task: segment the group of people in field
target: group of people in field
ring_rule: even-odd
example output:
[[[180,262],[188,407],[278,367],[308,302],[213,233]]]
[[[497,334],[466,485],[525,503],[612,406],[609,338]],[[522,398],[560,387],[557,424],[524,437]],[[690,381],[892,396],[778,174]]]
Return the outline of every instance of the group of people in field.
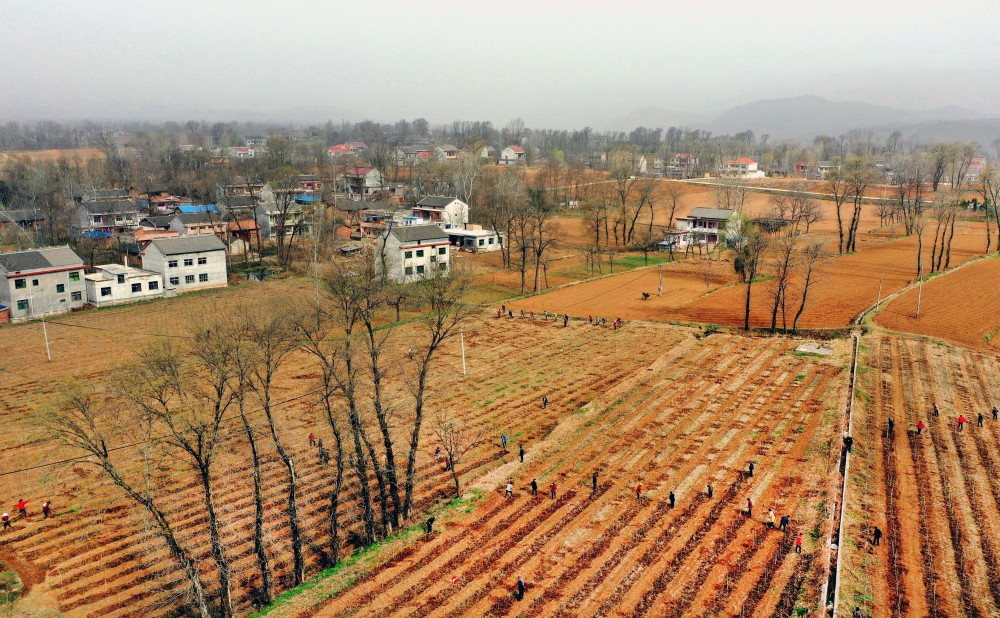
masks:
[[[17,502],[15,509],[19,519],[28,519],[29,517],[27,509],[28,501],[23,498]],[[2,530],[12,529],[12,517],[9,512],[3,512],[0,516],[0,523],[2,523]],[[46,500],[43,504],[41,508],[43,519],[47,519],[52,516],[52,509],[50,500]]]
[[[571,317],[565,313],[561,315],[555,313],[551,313],[546,310],[541,312],[540,316],[547,322],[550,318],[558,322],[560,319],[566,328]],[[497,311],[497,319],[505,317],[510,319],[514,319],[514,310],[502,305]],[[598,316],[588,315],[588,324],[607,327],[608,323],[606,319]],[[535,320],[536,314],[535,310],[527,310],[522,309],[518,311],[520,318]],[[613,330],[617,330],[623,327],[624,323],[620,317],[614,320],[610,325]]]

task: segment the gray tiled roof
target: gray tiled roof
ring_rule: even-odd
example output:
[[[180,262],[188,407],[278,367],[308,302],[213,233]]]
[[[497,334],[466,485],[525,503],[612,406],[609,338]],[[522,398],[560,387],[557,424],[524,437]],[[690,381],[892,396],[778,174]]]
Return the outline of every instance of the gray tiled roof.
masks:
[[[185,236],[181,237],[156,239],[150,242],[164,255],[176,255],[180,254],[205,252],[218,250],[225,251],[225,246],[221,240],[213,234],[203,234],[205,235]]]
[[[702,207],[698,207],[691,210],[689,214],[683,218],[687,219],[694,218],[721,220],[726,220],[736,212],[730,209],[712,208]]]
[[[443,208],[458,198],[454,197],[438,196],[427,196],[418,202],[418,206],[422,207]]]
[[[111,213],[115,214],[122,213],[137,213],[140,209],[127,200],[118,200],[116,201],[106,201],[86,202],[80,203],[87,211],[93,214],[100,214]]]
[[[437,225],[421,225],[393,227],[390,232],[401,242],[414,242],[440,239],[445,240],[449,239],[447,233]]]
[[[38,221],[44,221],[48,218],[44,214],[31,210],[0,210],[0,221],[13,221],[19,223],[28,223]]]
[[[83,260],[78,256],[67,246],[0,254],[0,267],[9,272],[24,272],[76,266],[83,267]]]

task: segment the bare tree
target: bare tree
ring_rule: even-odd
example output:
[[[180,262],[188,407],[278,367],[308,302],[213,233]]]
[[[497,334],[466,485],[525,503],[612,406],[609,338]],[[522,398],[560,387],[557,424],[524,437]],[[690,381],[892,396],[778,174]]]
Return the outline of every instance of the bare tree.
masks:
[[[612,151],[608,156],[608,170],[616,194],[618,198],[619,213],[616,219],[616,235],[618,225],[621,225],[622,237],[622,243],[628,244],[626,225],[630,218],[629,210],[636,207],[630,204],[632,194],[639,180],[640,156],[636,151],[621,147]]]
[[[740,265],[745,275],[746,284],[744,330],[749,330],[752,286],[760,268],[762,259],[769,243],[765,233],[755,224],[747,221],[743,226],[743,237],[736,250],[736,260]]]
[[[670,181],[661,184],[661,196],[666,202],[668,209],[668,216],[667,229],[672,229],[677,208],[680,202],[686,193],[686,188],[683,182],[675,181]]]
[[[531,236],[530,244],[535,264],[534,284],[533,292],[538,292],[540,288],[540,265],[547,250],[556,240],[559,229],[558,223],[551,218],[553,210],[546,200],[542,190],[531,190],[529,194],[530,206],[527,212],[528,225]]]
[[[802,258],[799,263],[799,265],[802,281],[800,304],[793,321],[793,331],[797,331],[798,327],[798,322],[806,307],[809,291],[814,284],[816,279],[816,266],[823,256],[823,244],[821,240],[805,247],[801,252]]]
[[[837,219],[839,240],[838,241],[838,253],[843,254],[846,248],[844,224],[842,214],[842,208],[849,198],[851,190],[851,185],[849,181],[840,170],[834,170],[828,178],[827,187],[834,199]]]
[[[1000,252],[1000,168],[993,165],[988,165],[983,171],[980,176],[979,187],[979,192],[983,199],[987,223],[987,237],[986,254],[990,251],[989,227],[990,209],[992,208],[997,234],[997,248]]]
[[[477,185],[476,181],[484,164],[482,157],[474,153],[461,153],[457,159],[453,175],[453,180],[458,194],[466,204],[472,204],[472,197]]]
[[[442,412],[436,416],[433,426],[434,433],[439,443],[444,450],[450,463],[450,470],[455,486],[455,498],[461,497],[460,477],[458,471],[458,466],[465,461],[465,456],[481,443],[485,434],[484,427],[474,427],[465,421],[458,419],[447,413]]]
[[[58,443],[88,455],[80,462],[97,467],[107,478],[133,501],[144,508],[154,521],[157,532],[184,573],[195,610],[201,618],[209,618],[211,614],[197,567],[187,551],[180,545],[175,532],[152,492],[156,484],[151,479],[152,468],[149,459],[155,445],[149,425],[113,402],[109,402],[94,392],[77,388],[69,391],[58,408],[48,413],[43,421],[49,433]],[[141,478],[133,480],[119,467],[116,454],[120,451],[115,440],[117,436],[108,432],[115,429],[122,431],[128,429],[139,434],[130,438],[123,437],[121,443],[138,442],[138,450],[146,465],[142,466]]]
[[[770,329],[773,334],[777,328],[777,319],[780,310],[782,321],[782,329],[787,331],[786,318],[787,294],[791,278],[795,268],[797,235],[793,234],[784,235],[776,242],[770,265],[770,270],[773,277],[768,286],[768,291],[773,297]]]

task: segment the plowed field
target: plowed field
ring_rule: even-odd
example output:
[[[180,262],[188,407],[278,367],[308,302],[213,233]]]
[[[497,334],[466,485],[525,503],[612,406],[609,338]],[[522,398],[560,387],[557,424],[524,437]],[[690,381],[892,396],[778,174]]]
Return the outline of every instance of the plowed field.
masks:
[[[842,543],[843,576],[840,611],[846,617],[857,604],[863,607],[866,616],[1000,616],[1000,423],[992,421],[989,408],[1000,403],[1000,362],[993,356],[890,335],[864,339],[869,348],[859,361],[862,374],[853,423],[855,442]],[[872,545],[874,525],[885,531],[880,546]],[[956,419],[962,413],[971,421],[959,432]],[[984,427],[976,427],[977,414],[985,413]],[[921,420],[927,426],[919,436],[915,427]],[[887,424],[890,417],[896,424],[890,435]],[[931,413],[936,402],[941,416]]]
[[[585,353],[575,344],[571,374],[590,376],[594,368],[590,356],[615,343],[630,347],[629,359],[649,351],[642,363],[633,363],[617,381],[605,384],[599,396],[582,410],[534,411],[555,424],[547,438],[529,442],[526,462],[511,461],[485,474],[474,484],[487,493],[470,515],[426,539],[419,539],[333,599],[323,583],[300,596],[292,608],[279,608],[274,615],[582,616],[787,615],[797,606],[815,607],[822,576],[813,530],[819,533],[831,466],[830,444],[837,434],[836,413],[844,403],[846,375],[840,346],[836,360],[795,357],[789,341],[714,336],[702,341],[669,327],[631,325],[615,334],[596,327],[574,326],[568,329],[515,320],[517,330],[553,331],[568,344],[582,333],[598,333]],[[792,515],[788,533],[767,529],[763,520],[772,505],[778,515]],[[516,601],[512,593],[518,575],[528,583],[525,599]],[[798,531],[805,534],[805,552],[794,554],[793,538]],[[510,477],[516,486],[514,498],[504,498],[502,486]],[[756,505],[752,518],[744,513],[748,496]],[[744,473],[751,459],[758,466],[752,479]],[[591,473],[599,471],[599,488],[591,490]],[[540,495],[531,496],[529,483],[537,478]],[[559,486],[555,500],[546,495],[552,482]],[[638,501],[634,490],[641,481],[645,499]],[[676,493],[676,508],[669,508],[669,492]],[[483,454],[501,453],[494,444]],[[711,499],[705,489],[710,482],[715,490]]]
[[[899,331],[927,335],[967,347],[1000,352],[1000,282],[1000,260],[990,259],[970,265],[924,284],[921,296],[920,318],[915,317],[918,291],[913,289],[895,299],[881,311],[874,321],[879,325]]]

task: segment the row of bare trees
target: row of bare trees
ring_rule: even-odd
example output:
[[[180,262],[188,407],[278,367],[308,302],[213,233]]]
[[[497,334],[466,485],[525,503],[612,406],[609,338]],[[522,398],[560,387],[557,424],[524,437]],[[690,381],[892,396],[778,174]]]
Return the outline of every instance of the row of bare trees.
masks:
[[[276,311],[240,309],[225,317],[199,320],[190,338],[165,338],[141,349],[137,358],[95,388],[70,388],[62,407],[43,419],[55,439],[86,456],[81,461],[93,465],[130,500],[144,509],[188,583],[189,600],[197,615],[233,616],[238,600],[233,600],[232,548],[226,546],[225,523],[217,507],[217,486],[222,483],[246,486],[254,506],[252,541],[259,581],[255,602],[265,604],[275,597],[272,560],[276,545],[265,537],[264,471],[274,465],[283,472],[284,507],[282,512],[292,556],[290,583],[297,586],[305,579],[307,546],[323,545],[327,563],[340,561],[345,525],[343,519],[345,495],[357,495],[358,543],[367,546],[411,520],[417,488],[417,457],[427,416],[432,363],[470,312],[464,299],[467,282],[460,274],[440,275],[414,283],[408,294],[421,324],[415,338],[408,334],[409,360],[396,353],[404,343],[392,320],[391,301],[398,295],[385,284],[371,255],[362,266],[328,266],[321,301],[312,306],[288,306]],[[287,389],[287,371],[310,365],[315,368],[315,387],[300,398],[309,398],[334,437],[330,452],[320,455],[333,465],[326,531],[304,530],[299,509],[302,501],[298,461],[288,433],[283,404],[274,394]],[[191,514],[180,512],[164,482],[173,472],[200,487],[206,536],[217,579],[215,602],[210,601],[196,558],[205,548],[189,528],[179,536],[180,521],[188,521]],[[454,421],[443,415],[432,427],[444,446],[459,451],[477,443],[464,428],[456,434]],[[328,544],[316,543],[317,536],[328,535]]]

